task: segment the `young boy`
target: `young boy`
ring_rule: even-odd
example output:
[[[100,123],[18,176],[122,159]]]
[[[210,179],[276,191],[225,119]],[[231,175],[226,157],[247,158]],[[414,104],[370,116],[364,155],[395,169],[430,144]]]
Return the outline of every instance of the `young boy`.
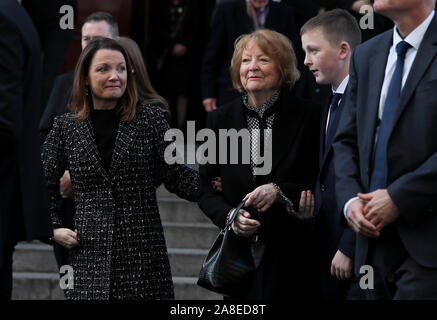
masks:
[[[305,64],[313,74],[317,83],[330,85],[332,89],[332,94],[322,110],[320,142],[320,160],[318,180],[314,189],[316,225],[318,235],[320,266],[320,292],[323,299],[358,299],[361,291],[357,285],[357,280],[353,276],[353,261],[355,246],[355,233],[347,226],[347,222],[341,220],[343,215],[337,205],[335,191],[335,169],[333,163],[333,156],[332,145],[343,108],[346,100],[345,93],[349,77],[349,64],[352,51],[361,41],[361,32],[355,18],[345,10],[336,9],[324,13],[313,18],[306,22],[301,29],[301,36],[303,48],[305,52]],[[302,197],[301,201],[305,202],[305,196],[311,197],[310,192],[305,192]]]

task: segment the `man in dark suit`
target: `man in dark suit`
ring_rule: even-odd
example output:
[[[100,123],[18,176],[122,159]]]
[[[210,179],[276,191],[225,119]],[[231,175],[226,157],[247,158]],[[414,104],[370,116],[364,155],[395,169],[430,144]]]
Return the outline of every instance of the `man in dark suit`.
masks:
[[[53,125],[54,118],[68,111],[67,107],[70,102],[74,76],[73,70],[65,74],[58,76],[56,79],[46,107],[40,122],[40,143],[43,144]],[[83,50],[90,41],[98,37],[103,37],[114,38],[118,36],[118,24],[111,14],[104,12],[95,12],[88,16],[85,20],[81,29],[81,45]],[[64,225],[63,227],[72,228],[73,224],[73,214],[75,209],[74,202],[72,198],[72,190],[69,172],[67,169],[61,179],[60,187],[61,187],[60,193],[64,196],[58,204],[59,212],[63,219]],[[55,242],[53,245],[56,259],[59,267],[67,263],[68,259],[68,250]]]
[[[437,97],[435,93],[437,86],[437,19],[434,12],[436,0],[401,0],[397,1],[375,0],[374,10],[394,21],[396,27],[368,41],[355,49],[351,62],[348,96],[334,146],[334,160],[337,178],[336,184],[338,204],[342,208],[350,226],[357,232],[355,259],[355,271],[357,275],[362,272],[366,277],[361,285],[369,299],[437,299],[437,145],[436,141],[437,131]],[[366,264],[372,268],[360,268]]]
[[[285,4],[269,1],[252,0],[246,4],[246,0],[233,0],[218,4],[213,15],[211,30],[208,44],[205,50],[201,74],[201,84],[203,104],[207,113],[213,110],[217,107],[231,101],[240,95],[233,89],[229,71],[232,55],[234,51],[234,42],[241,35],[249,33],[253,31],[257,28],[262,27],[276,31],[286,36],[292,41],[295,51],[299,59],[300,51],[300,41],[293,12],[291,8]],[[250,8],[257,12],[253,12],[254,17],[249,16]],[[299,84],[304,81],[300,80]]]
[[[1,152],[0,161],[0,293],[1,299],[10,299],[12,288],[12,257],[15,244],[22,240],[47,239],[52,236],[52,227],[48,209],[46,185],[41,163],[38,139],[38,105],[41,88],[41,74],[40,47],[37,33],[28,15],[16,0],[1,0],[0,5],[0,147]]]
[[[320,264],[320,291],[322,299],[337,300],[345,300],[350,287],[355,246],[355,234],[352,229],[341,223],[341,213],[337,206],[335,192],[335,170],[333,160],[332,142],[335,135],[340,117],[346,100],[345,93],[349,77],[349,64],[352,51],[361,41],[361,32],[355,18],[345,10],[341,9],[334,10],[325,12],[307,21],[301,29],[302,44],[305,52],[305,64],[315,76],[317,83],[331,85],[332,93],[322,111],[321,121],[319,155],[319,175],[314,189],[315,201],[315,213],[317,225],[318,244]],[[350,299],[354,296],[349,294]]]

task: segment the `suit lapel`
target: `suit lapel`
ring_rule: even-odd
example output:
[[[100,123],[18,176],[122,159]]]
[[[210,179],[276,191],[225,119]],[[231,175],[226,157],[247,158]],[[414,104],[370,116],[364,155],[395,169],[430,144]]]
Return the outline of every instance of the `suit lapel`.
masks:
[[[330,103],[332,99],[332,93],[331,93],[324,104],[324,106],[321,115],[320,131],[319,148],[319,169],[321,170],[323,166],[324,160],[326,158],[325,153],[325,137],[327,117],[329,112],[330,104]]]
[[[414,61],[400,96],[400,103],[396,111],[394,126],[395,126],[412,95],[429,66],[433,60],[437,53],[437,34],[435,30],[437,30],[437,19],[435,15],[425,34]]]
[[[345,105],[346,97],[344,94],[343,96],[338,107],[339,109],[335,116],[333,120],[332,125],[329,136],[326,137],[327,140],[326,144],[321,165],[321,170],[323,168],[327,158],[332,148],[332,145],[337,129],[344,105]],[[324,126],[323,129],[323,133],[325,132],[325,128]],[[324,140],[320,142],[324,144],[325,144]],[[326,117],[325,119],[325,125],[326,127]],[[325,137],[325,135],[322,136]],[[329,105],[328,108],[329,110]]]
[[[103,168],[102,160],[98,152],[94,134],[91,122],[90,117],[89,117],[83,121],[76,122],[77,130],[80,136],[79,142],[83,147],[89,157],[89,161],[91,165],[93,165],[97,172],[103,177],[106,182],[110,182],[108,174],[104,167]]]
[[[129,153],[129,147],[131,146],[134,139],[137,133],[138,129],[138,117],[135,117],[135,119],[131,121],[120,121],[114,148],[111,161],[110,168],[109,172],[111,177],[114,177],[116,171],[122,162],[123,158]]]

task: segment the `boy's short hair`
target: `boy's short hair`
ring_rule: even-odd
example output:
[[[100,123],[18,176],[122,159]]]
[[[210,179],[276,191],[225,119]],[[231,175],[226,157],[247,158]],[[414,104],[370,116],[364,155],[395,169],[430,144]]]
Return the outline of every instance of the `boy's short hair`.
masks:
[[[328,41],[334,46],[338,45],[342,41],[348,42],[351,50],[361,43],[361,31],[355,18],[347,11],[343,9],[335,9],[323,13],[308,20],[302,27],[300,31],[301,36],[307,32],[316,29],[321,29]]]
[[[110,31],[113,39],[119,36],[119,29],[118,24],[114,17],[109,13],[105,12],[94,12],[87,17],[83,23],[83,24],[88,23],[104,21],[107,22],[110,27]]]

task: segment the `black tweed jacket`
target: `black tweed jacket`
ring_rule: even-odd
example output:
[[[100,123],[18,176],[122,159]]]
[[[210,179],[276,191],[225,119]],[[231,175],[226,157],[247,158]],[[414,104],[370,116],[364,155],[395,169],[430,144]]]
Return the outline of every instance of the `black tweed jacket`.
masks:
[[[198,172],[181,165],[168,165],[164,160],[164,151],[169,142],[164,141],[164,133],[169,128],[162,109],[156,105],[138,105],[139,112],[133,121],[121,121],[118,131],[109,172],[104,169],[98,152],[90,119],[80,122],[72,119],[72,112],[55,118],[54,125],[45,142],[42,156],[49,190],[52,219],[55,228],[62,224],[56,210],[56,202],[59,195],[59,180],[67,166],[70,172],[76,206],[74,222],[78,232],[79,245],[70,251],[69,262],[74,270],[74,288],[66,291],[67,299],[174,299],[173,285],[163,230],[157,206],[155,181],[158,173],[168,190],[187,200],[196,201],[198,193]]]

